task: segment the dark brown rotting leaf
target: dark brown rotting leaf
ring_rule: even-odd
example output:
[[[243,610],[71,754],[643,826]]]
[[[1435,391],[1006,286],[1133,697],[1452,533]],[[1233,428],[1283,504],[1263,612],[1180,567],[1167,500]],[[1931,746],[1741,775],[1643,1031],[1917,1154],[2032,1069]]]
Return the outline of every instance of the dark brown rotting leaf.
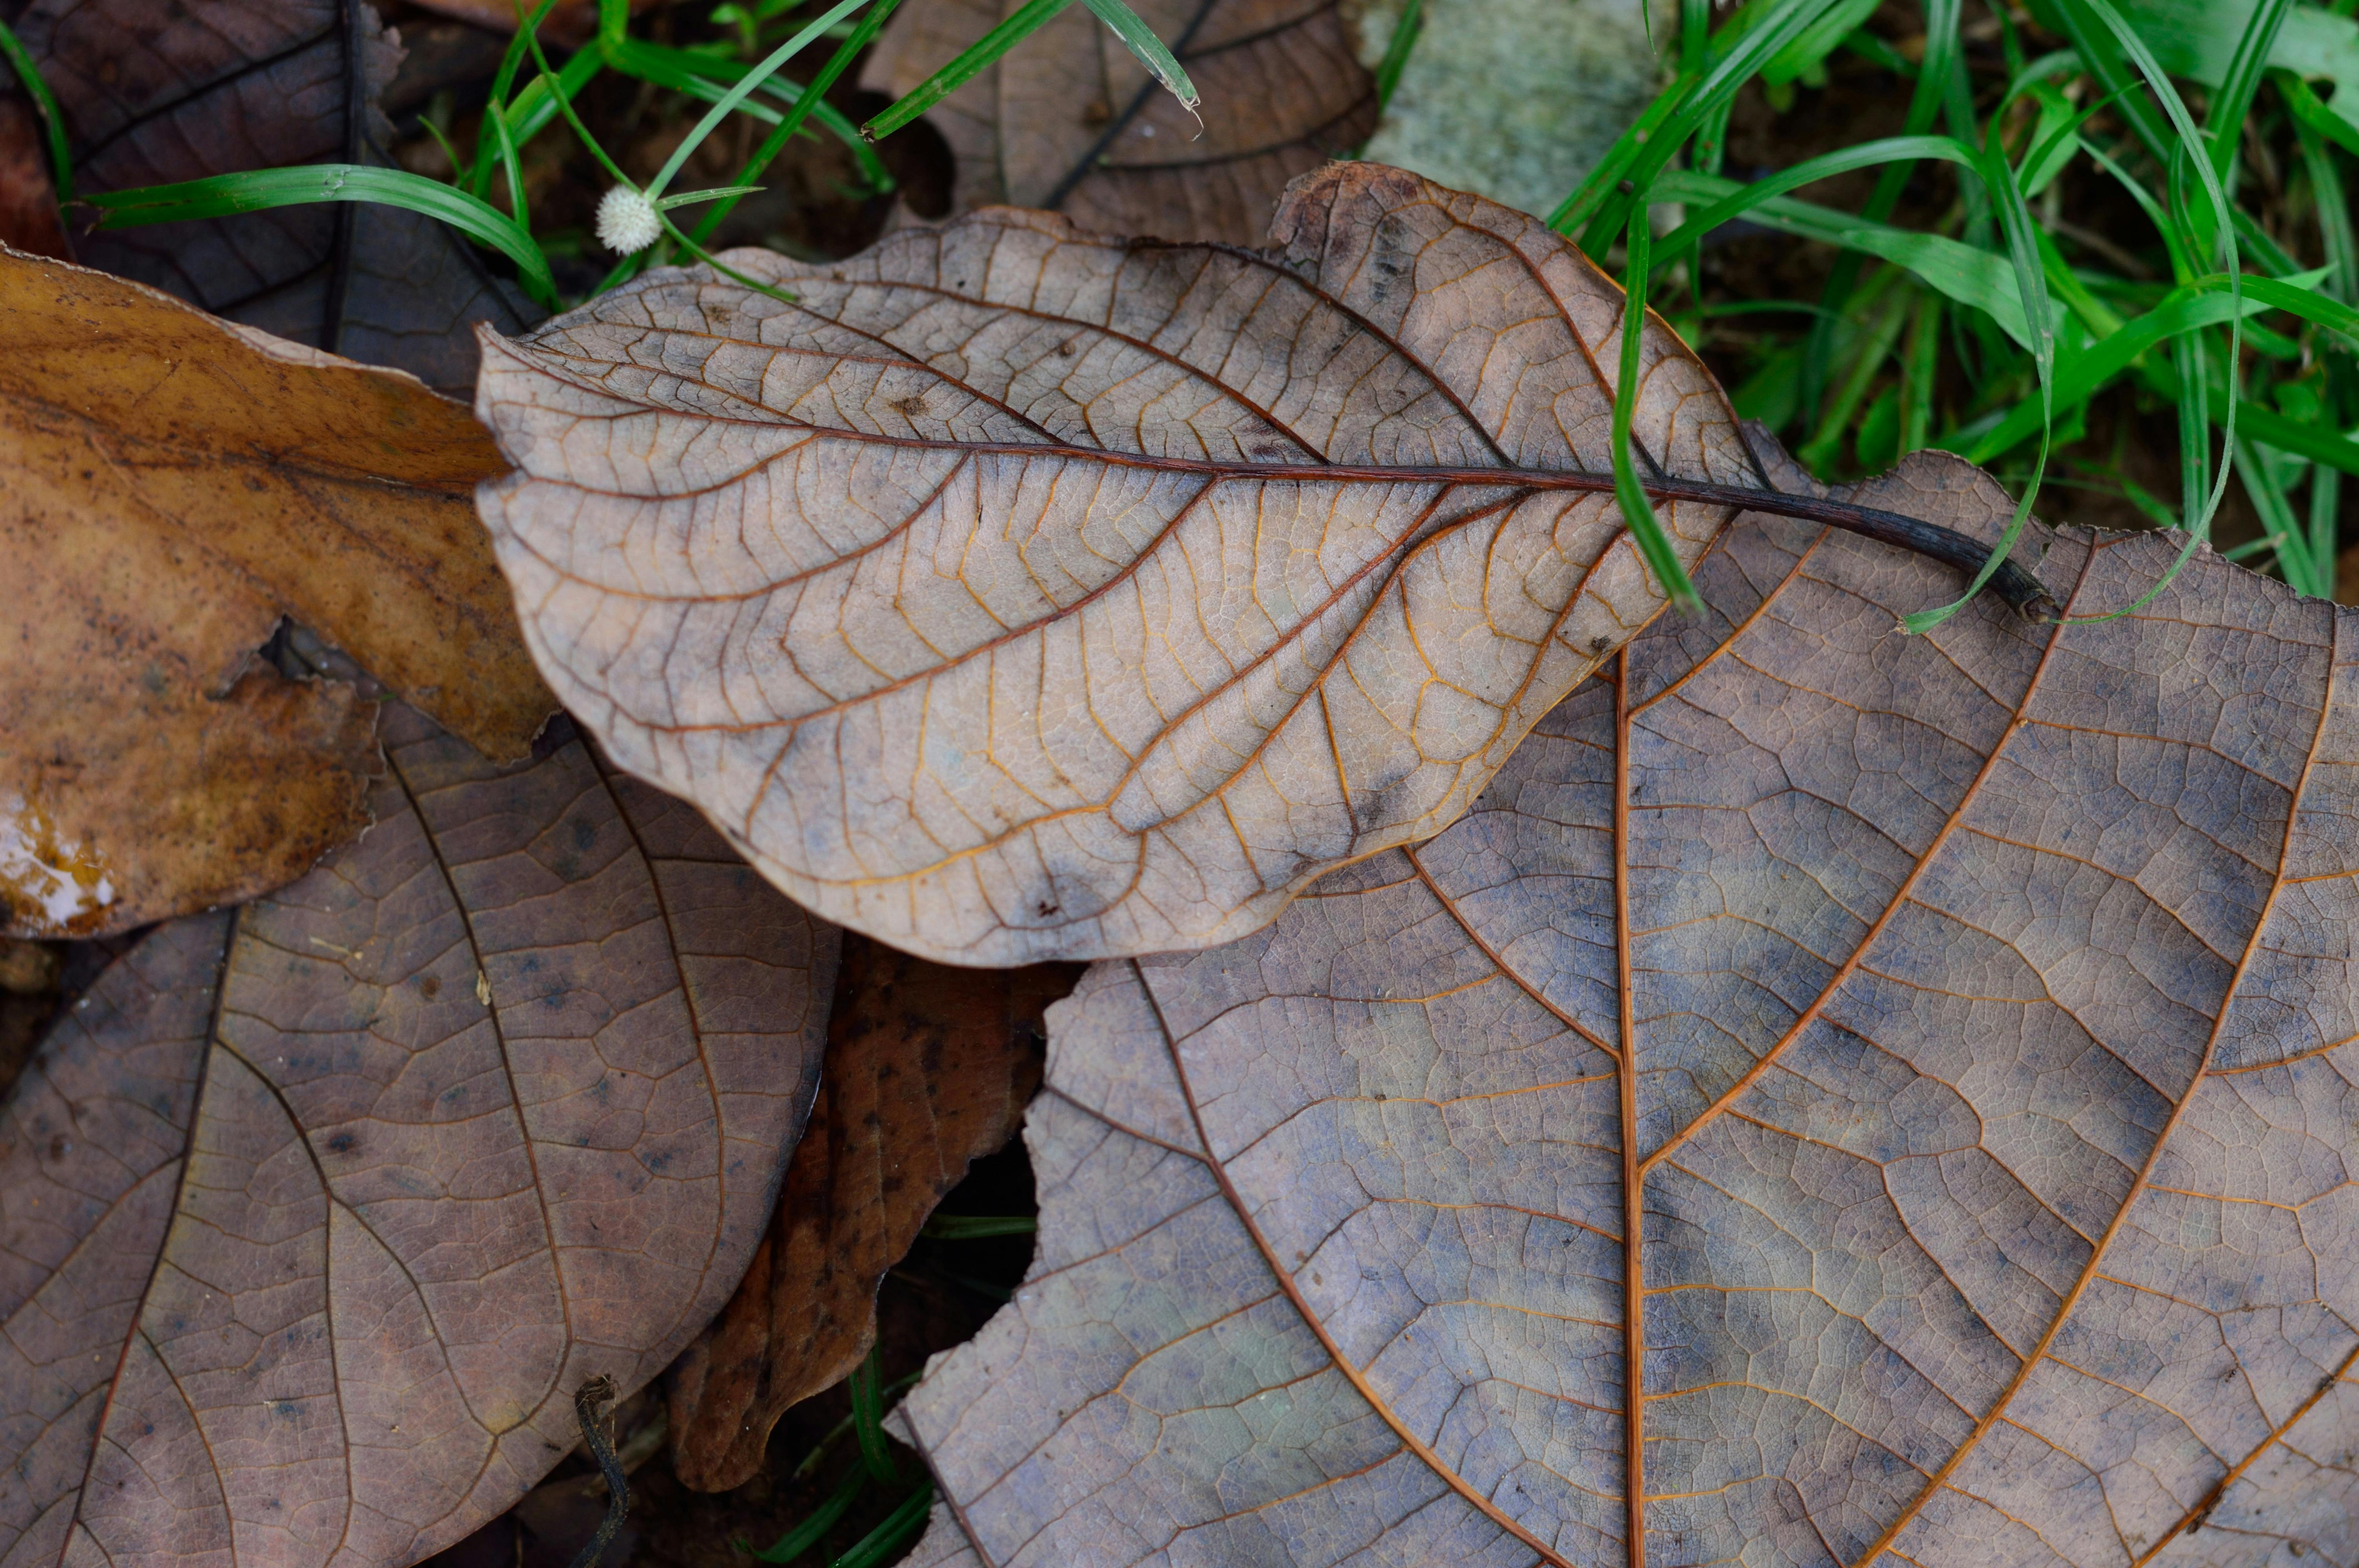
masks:
[[[88,195],[245,170],[316,162],[388,163],[389,127],[375,107],[401,55],[367,0],[200,0],[162,10],[144,0],[31,0],[14,25],[60,103],[70,133],[78,193]],[[85,264],[154,286],[223,317],[351,358],[408,370],[443,391],[463,396],[474,380],[476,322],[516,331],[540,314],[467,243],[436,221],[382,204],[342,203],[270,210],[223,219],[84,234],[75,243]]]
[[[1324,878],[1266,931],[1215,951],[1099,965],[1052,1014],[1047,1083],[1027,1123],[1041,1198],[1039,1256],[1014,1303],[901,1407],[949,1498],[916,1563],[1089,1568],[1148,1562],[1847,1564],[1854,1568],[2236,1564],[2348,1558],[2359,1502],[2359,617],[2202,554],[2147,604],[2180,539],[2034,528],[2043,578],[2079,622],[2060,629],[1978,603],[1921,639],[1893,630],[1947,578],[1927,561],[1845,535],[1748,514],[1698,567],[1706,616],[1658,622],[1544,720],[1460,823]],[[1994,537],[2012,508],[1995,482],[1955,459],[1921,453],[1855,498]]]
[[[21,95],[0,95],[0,243],[23,253],[71,261],[73,253],[63,229],[51,175],[42,121],[29,101]]]
[[[1038,1079],[1043,1010],[1070,991],[1082,967],[1050,963],[1006,971],[934,965],[853,934],[845,941],[821,1088],[771,1223],[736,1293],[669,1375],[674,1470],[683,1484],[704,1492],[734,1489],[759,1473],[772,1429],[788,1407],[844,1379],[875,1342],[876,1293],[886,1271],[903,1258],[940,1198],[957,1185],[972,1162],[1000,1148],[1013,1136]]]
[[[455,1541],[512,1504],[580,1435],[573,1393],[600,1375],[630,1391],[658,1374],[726,1297],[760,1235],[815,1083],[836,937],[768,889],[687,809],[604,769],[580,741],[553,736],[540,759],[502,768],[395,707],[371,833],[294,886],[235,911],[167,923],[114,964],[58,1024],[0,1113],[0,1552],[18,1562],[231,1562],[247,1568],[397,1568]]]
[[[1201,125],[1084,6],[1069,7],[1007,57],[929,112],[957,157],[956,211],[1003,203],[1060,211],[1089,230],[1252,245],[1259,243],[1288,181],[1355,148],[1375,128],[1376,96],[1337,0],[1146,0],[1134,9],[1169,45],[1202,95]],[[898,98],[1020,7],[1021,0],[903,0],[864,69],[864,84]]]

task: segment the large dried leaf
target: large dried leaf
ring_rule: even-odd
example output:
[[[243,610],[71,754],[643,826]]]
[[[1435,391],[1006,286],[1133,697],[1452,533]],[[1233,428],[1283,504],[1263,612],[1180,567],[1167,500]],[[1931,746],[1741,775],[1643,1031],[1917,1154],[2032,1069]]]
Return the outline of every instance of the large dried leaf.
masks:
[[[315,162],[389,164],[390,128],[375,105],[403,56],[367,0],[188,0],[162,8],[148,0],[32,0],[12,24],[57,98],[69,129],[78,192],[88,195],[234,172]],[[516,330],[540,314],[447,226],[407,211],[368,203],[280,208],[223,219],[85,234],[75,239],[78,260],[165,290],[212,312],[310,346],[410,371],[440,390],[463,395],[475,374],[474,322]]]
[[[1085,227],[1184,240],[1257,244],[1287,182],[1363,143],[1377,124],[1375,81],[1360,62],[1339,0],[1145,0],[1134,9],[1169,47],[1201,94],[1200,123],[1085,6],[1071,6],[929,113],[957,160],[952,199],[958,211],[1003,202],[1064,211]],[[864,67],[863,84],[897,98],[910,92],[1021,6],[1023,0],[905,0]]]
[[[777,884],[831,920],[941,961],[998,965],[1207,945],[1255,929],[1325,869],[1438,831],[1465,809],[1527,730],[1663,604],[1606,493],[1622,296],[1575,248],[1530,218],[1375,165],[1337,165],[1295,184],[1275,224],[1277,253],[1099,238],[1053,215],[994,209],[821,270],[745,251],[734,265],[799,297],[792,305],[697,272],[657,272],[513,344],[488,340],[477,408],[517,469],[478,497],[543,673],[622,767],[697,803]],[[1647,324],[1636,431],[1647,460],[1673,477],[1738,484],[1756,471],[1718,386],[1666,327]],[[1728,509],[1690,499],[1659,508],[1683,559],[1701,553]]]
[[[821,1087],[767,1233],[730,1303],[683,1356],[669,1381],[674,1472],[690,1488],[731,1490],[759,1474],[773,1428],[790,1406],[847,1378],[875,1341],[877,1292],[886,1271],[905,1256],[937,1204],[962,1179],[971,1162],[1001,1149],[1015,1133],[1038,1080],[1043,1010],[1071,990],[1082,967],[1050,963],[1010,970],[950,968],[910,957],[854,935],[846,938]]]
[[[630,1390],[655,1375],[728,1295],[758,1238],[817,1074],[835,936],[762,885],[683,806],[604,773],[578,741],[503,770],[398,708],[387,717],[389,762],[367,838],[293,887],[240,910],[166,924],[114,965],[55,1030],[0,1113],[0,1561],[397,1568],[457,1540],[512,1502],[580,1437],[572,1395],[600,1374]]]
[[[2205,556],[2138,610],[2177,548],[2170,535],[2054,534],[2040,574],[2084,621],[2062,631],[1976,606],[1922,639],[1896,634],[1893,617],[1942,590],[1940,569],[1879,546],[1747,515],[1702,568],[1709,619],[1660,624],[1551,715],[1457,827],[1330,877],[1265,932],[1215,952],[1099,966],[1051,1016],[1049,1084],[1027,1124],[1043,1201],[1038,1259],[1014,1303],[902,1407],[953,1504],[916,1562],[1826,1565],[1937,1568],[2359,1561],[2359,618]],[[1871,495],[1995,535],[2007,500],[1963,463],[1920,457]]]
[[[364,778],[375,767],[371,707],[343,683],[288,681],[252,657],[284,615],[299,620],[489,756],[520,758],[555,704],[522,649],[509,600],[469,501],[470,487],[499,462],[468,411],[399,373],[372,370],[214,319],[151,289],[63,264],[0,253],[0,546],[11,562],[0,677],[0,926],[16,935],[114,930],[251,896],[292,880],[364,824]]]

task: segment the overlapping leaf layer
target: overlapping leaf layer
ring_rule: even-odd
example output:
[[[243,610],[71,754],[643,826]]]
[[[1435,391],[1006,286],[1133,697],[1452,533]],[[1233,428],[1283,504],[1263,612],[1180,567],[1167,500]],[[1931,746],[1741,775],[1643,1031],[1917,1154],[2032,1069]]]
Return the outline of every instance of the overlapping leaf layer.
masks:
[[[2206,557],[2142,606],[2175,549],[2168,536],[2045,535],[2044,580],[2082,620],[2060,631],[1982,604],[1919,639],[1892,623],[1944,589],[1941,568],[1854,538],[1747,515],[1701,568],[1709,616],[1661,623],[1552,713],[1456,827],[1329,876],[1266,930],[1212,952],[1099,965],[1051,1017],[1050,1072],[1027,1129],[1042,1188],[1041,1252],[1016,1302],[912,1394],[901,1416],[949,1496],[917,1563],[1691,1564],[1968,1568],[2358,1562],[2359,1149],[2359,619]],[[1993,535],[2007,502],[1965,464],[1921,456],[1859,499]]]
[[[606,773],[578,741],[504,770],[397,708],[369,834],[294,886],[235,911],[165,924],[114,964],[49,1035],[0,1114],[0,1563],[365,1568],[417,1561],[506,1509],[578,1439],[575,1390],[601,1374],[632,1389],[657,1374],[729,1295],[759,1237],[816,1079],[836,936],[762,885],[685,806]]]
[[[1172,50],[1210,108],[1200,123],[1085,6],[1068,7],[1012,52],[929,112],[955,156],[954,205],[961,211],[1002,202],[1063,211],[1088,227],[1181,240],[1257,243],[1287,182],[1363,144],[1377,124],[1375,83],[1359,61],[1340,0],[1146,0],[1133,9]],[[864,82],[896,98],[905,95],[1020,8],[1007,0],[904,0],[864,65]]]

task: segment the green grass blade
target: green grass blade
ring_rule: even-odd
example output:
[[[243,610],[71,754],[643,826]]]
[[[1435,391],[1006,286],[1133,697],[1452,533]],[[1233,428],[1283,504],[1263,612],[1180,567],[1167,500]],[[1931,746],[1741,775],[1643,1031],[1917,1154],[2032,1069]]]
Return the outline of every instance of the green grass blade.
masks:
[[[898,0],[877,0],[837,49],[785,117],[749,158],[735,181],[742,186],[756,181],[800,127],[803,117],[816,107],[825,109],[824,97],[852,63],[872,43],[898,4]],[[736,207],[733,198],[705,215],[694,231],[693,239],[701,243],[709,237]],[[875,160],[874,147],[844,119],[843,124],[866,158]],[[878,189],[891,189],[893,183],[887,173]],[[883,173],[882,160],[876,160],[876,168]]]
[[[853,1430],[854,1418],[848,1412],[818,1441],[794,1466],[790,1474],[792,1479],[800,1480],[816,1472],[834,1445]],[[887,1399],[913,1386],[920,1378],[922,1372],[912,1372],[885,1387],[881,1394]]]
[[[729,198],[740,197],[759,192],[761,186],[734,186],[705,189],[666,196],[655,204],[660,211],[671,211],[683,207]]]
[[[2239,306],[2226,295],[2226,279],[2220,277],[2177,288],[2153,309],[2130,319],[2119,331],[2062,363],[2054,393],[2059,406],[2067,407],[2087,401],[2155,346],[2185,332],[2227,321]],[[2038,412],[2036,401],[2027,400],[1963,449],[1962,455],[1976,464],[1988,464],[2031,436],[2038,428]],[[2247,316],[2269,307],[2249,297],[2241,307]]]
[[[1651,140],[1657,137],[1671,123],[1701,78],[1684,74],[1664,88],[1641,114],[1637,120],[1615,140],[1581,184],[1550,213],[1548,222],[1556,232],[1568,233],[1589,223]]]
[[[2158,163],[2168,165],[2174,142],[2169,124],[2144,94],[2136,91],[2138,79],[2114,33],[2087,0],[2051,0],[2055,15],[2090,73],[2108,94],[2119,94],[2121,118]]]
[[[852,1375],[849,1386],[854,1428],[866,1472],[880,1483],[897,1485],[899,1474],[881,1426],[883,1411],[878,1354],[873,1343],[865,1358]]]
[[[2002,112],[2019,96],[2039,84],[2082,75],[2085,69],[2076,50],[2067,49],[2050,52],[2029,61],[2015,75],[1994,114]]]
[[[1126,49],[1183,107],[1192,113],[1200,106],[1201,97],[1184,69],[1147,23],[1122,0],[1083,0],[1088,7],[1124,44]]]
[[[1695,589],[1654,513],[1651,503],[1636,473],[1631,429],[1636,397],[1648,274],[1649,226],[1647,206],[1639,202],[1629,209],[1625,309],[1611,436],[1615,495],[1637,549],[1676,610],[1686,610],[1701,603]]]
[[[1903,628],[1915,635],[1929,632],[1972,601],[2005,561],[2028,517],[2044,479],[2054,428],[2055,336],[2044,264],[2037,239],[2038,230],[2026,205],[2021,186],[1998,137],[1995,122],[1981,169],[1984,184],[1994,201],[2026,319],[2032,326],[2031,351],[2035,365],[2040,410],[2040,438],[2032,475],[2007,525],[1963,593],[1950,604],[1903,617]]]
[[[2308,535],[2297,521],[2291,504],[2269,464],[2260,459],[2248,437],[2237,439],[2234,459],[2235,471],[2263,525],[2284,579],[2298,591],[2320,597],[2332,596],[2332,553],[2331,547],[2325,555],[2323,575],[2310,548]]]
[[[1897,344],[1911,315],[1909,301],[1901,297],[1877,311],[1861,342],[1848,375],[1821,416],[1817,431],[1794,455],[1807,469],[1822,475],[1830,472],[1853,418]],[[1864,312],[1870,308],[1862,299],[1864,290],[1854,297],[1854,310]]]
[[[2323,563],[2320,578],[2319,596],[2334,598],[2339,562],[2339,504],[2342,472],[2330,467],[2313,464],[2309,481],[2310,487],[2309,545],[2314,559]]]
[[[1939,358],[1940,316],[1944,308],[1941,297],[1930,291],[1919,291],[1910,324],[1909,336],[1903,353],[1897,454],[1902,456],[1925,448],[1930,441]]]
[[[577,51],[560,70],[549,67],[536,39],[527,39],[540,73],[519,92],[504,116],[514,146],[519,149],[557,118],[564,117],[579,137],[585,135],[571,107],[573,100],[603,70],[603,59],[596,49],[587,49]],[[593,156],[603,150],[592,146]]]
[[[1680,0],[1680,17],[1679,70],[1683,73],[1700,74],[1704,65],[1711,35],[1712,0]]]
[[[2204,335],[2200,330],[2176,337],[2170,343],[2180,392],[2176,403],[2179,429],[2181,519],[2196,515],[2210,487],[2209,409],[2210,379]],[[2224,442],[2220,478],[2223,489],[2229,475],[2232,440]]]
[[[2359,127],[2331,109],[2307,82],[2288,72],[2277,72],[2274,76],[2288,113],[2299,126],[2306,127],[2310,134],[2331,140],[2349,153],[2359,157]]]
[[[876,1568],[890,1561],[902,1545],[924,1525],[933,1504],[934,1490],[929,1482],[903,1500],[876,1528],[832,1563],[829,1568]]]
[[[1836,4],[1815,18],[1762,66],[1759,73],[1763,82],[1777,86],[1793,81],[1821,61],[1875,13],[1881,0],[1837,0]]]
[[[57,199],[60,205],[71,200],[72,181],[71,152],[63,116],[36,62],[5,22],[0,22],[0,54],[4,54],[34,103],[42,120]]]
[[[529,44],[558,0],[540,0],[527,16],[520,13],[519,25],[494,76],[484,111],[485,124],[501,125],[505,135],[505,117],[515,79],[528,53]],[[499,146],[487,144],[479,129],[475,160],[464,179],[465,188],[479,198],[486,193],[495,159],[502,156]],[[510,138],[508,149],[512,189],[521,185],[521,176],[513,164],[514,142]]]
[[[1681,252],[1715,228],[1788,191],[1852,170],[1887,163],[1931,158],[1973,168],[1979,156],[1948,136],[1904,135],[1874,140],[1813,157],[1777,173],[1738,187],[1693,215],[1658,243],[1666,253]]]
[[[453,171],[454,180],[462,175],[468,166],[447,134],[432,118],[421,114],[419,124],[429,135]]]
[[[791,1563],[820,1542],[851,1507],[870,1477],[864,1467],[855,1466],[847,1472],[835,1489],[808,1518],[788,1530],[768,1548],[749,1553],[758,1561],[775,1564]]]
[[[1787,196],[1767,199],[1749,211],[1751,221],[1764,227],[1875,256],[1902,266],[1949,298],[1988,314],[2009,337],[2028,349],[2033,337],[2022,313],[2021,292],[2006,259],[1942,235],[1907,231]],[[1745,189],[1734,181],[1675,170],[1661,177],[1654,199],[1664,201],[1711,202]]]
[[[2268,276],[2278,277],[2288,276],[2301,270],[2299,263],[2288,253],[2242,208],[2232,209],[2231,219],[2241,247],[2248,251]]]
[[[138,188],[83,199],[104,212],[100,228],[113,230],[161,222],[219,217],[275,208],[335,201],[375,201],[405,209],[442,222],[515,261],[527,288],[541,304],[554,308],[557,298],[554,282],[539,246],[521,225],[482,200],[453,187],[401,170],[348,164],[329,164],[221,175],[171,185]]]
[[[1727,101],[1773,57],[1840,0],[1756,0],[1723,29],[1736,35],[1732,48],[1718,58],[1658,130],[1643,137],[1626,169],[1607,189],[1611,192],[1589,219],[1582,238],[1582,248],[1593,256],[1602,255],[1626,225],[1629,206],[1639,200],[1707,114]],[[1627,195],[1618,189],[1624,179],[1634,188]]]
[[[1912,91],[1902,135],[1911,136],[1930,134],[1940,115],[1952,78],[1959,72],[1961,0],[1925,0],[1925,54]],[[1861,256],[1849,251],[1840,254],[1820,295],[1826,315],[1814,322],[1806,338],[1797,384],[1799,399],[1805,408],[1817,406],[1835,350],[1832,322],[1843,319],[1861,273]],[[1897,160],[1883,168],[1860,216],[1879,223],[1888,219],[1915,168],[1915,159]],[[1716,161],[1708,172],[1718,172]]]
[[[2343,337],[2347,345],[2359,351],[2359,310],[2331,296],[2318,292],[2316,287],[2332,269],[2317,269],[2283,279],[2260,278],[2247,275],[2240,280],[2242,295],[2266,308],[2285,311]],[[2223,275],[2199,281],[2201,287],[2226,289],[2230,281]]]
[[[529,127],[516,138],[521,143],[551,115],[560,115],[580,142],[615,184],[629,185],[628,178],[582,122],[571,103],[581,87],[567,77],[586,59],[591,67],[582,79],[584,83],[603,66],[596,51],[584,49],[569,60],[562,72],[553,70],[536,34],[527,34],[527,42],[538,74],[517,101],[520,109],[538,93],[545,109],[538,104],[522,118]],[[601,0],[602,33],[608,23],[607,0]]]
[[[1388,105],[1424,27],[1423,0],[1408,0],[1396,23],[1375,76],[1375,82],[1379,117]],[[1683,0],[1688,5],[1701,3],[1708,6],[1708,0]]]
[[[2359,476],[2359,441],[2302,421],[2295,420],[2255,404],[2246,404],[2238,414],[2238,428],[2255,440],[2292,455],[2330,466],[2343,473]]]
[[[487,107],[483,119],[493,134],[498,166],[504,172],[509,194],[511,215],[519,226],[530,230],[527,189],[521,169],[519,150],[504,114]]]
[[[2258,0],[2239,39],[2222,86],[2212,96],[2208,106],[2204,129],[2210,138],[2208,149],[2215,175],[2225,189],[2234,189],[2237,143],[2279,30],[2291,7],[2291,0]]]
[[[863,135],[874,142],[908,124],[942,99],[994,64],[1026,38],[1060,13],[1071,0],[1027,0],[1027,4],[909,92],[861,128]]]
[[[760,282],[720,262],[677,227],[669,215],[658,208],[656,215],[666,235],[719,273],[753,290],[786,303],[795,303],[795,297],[772,286]],[[562,114],[577,138],[616,184],[627,186],[630,182],[612,157],[582,123],[571,104],[570,92],[554,94],[554,111]],[[528,44],[540,76],[535,85],[558,82],[559,79],[536,37]],[[577,60],[592,53],[586,49],[575,57]],[[602,10],[602,26],[607,14]]]
[[[1030,1235],[1038,1232],[1038,1219],[1030,1216],[959,1216],[935,1215],[921,1228],[920,1234],[933,1239],[962,1241],[1013,1235]]]
[[[2144,42],[2121,16],[2109,0],[2064,0],[2065,4],[2093,16],[2113,36],[2122,52],[2137,69],[2185,147],[2201,148],[2205,144],[2181,98]],[[2210,209],[2213,237],[2224,252],[2221,268],[2228,275],[2231,297],[2237,296],[2241,273],[2231,206],[2223,187],[2209,158],[2192,159]],[[2223,449],[2233,444],[2238,402],[2238,374],[2241,310],[2229,320],[2228,400],[2223,421]],[[2189,527],[2195,540],[2204,537],[2226,484],[2228,465],[2224,463],[2198,520]]]
[[[781,44],[714,103],[685,138],[678,145],[643,192],[650,201],[658,200],[688,158],[713,130],[783,65],[835,24],[871,0],[839,0],[837,4]]]
[[[626,38],[604,50],[608,63],[623,73],[694,96],[709,103],[720,101],[728,87],[755,73],[756,68],[745,62]],[[799,129],[806,120],[814,120],[848,148],[873,190],[890,190],[896,184],[874,148],[843,113],[825,102],[824,95],[835,78],[825,73],[808,88],[775,75],[760,81],[757,91],[786,104],[785,114],[750,99],[738,109],[774,126],[791,117]],[[870,14],[889,14],[897,0],[881,0]]]
[[[2036,196],[2050,183],[2081,149],[2072,103],[2059,91],[2045,83],[2032,83],[2027,92],[2038,107],[2038,115],[2018,168],[2026,198]],[[2093,106],[2081,120],[2095,112]]]
[[[751,290],[784,303],[795,304],[799,296],[752,277],[724,263],[690,235],[678,227],[668,214],[658,209],[658,219],[671,243],[716,273]]]
[[[2291,114],[2292,127],[2311,188],[2323,256],[2332,269],[2328,288],[2345,302],[2359,300],[2359,234],[2355,236],[2343,173],[2336,164],[2332,144],[2315,126],[2298,114]],[[2274,79],[2289,105],[2291,86],[2309,92],[2307,84],[2280,75]]]
[[[2093,164],[2108,174],[2136,201],[2166,245],[2175,277],[2182,281],[2193,277],[2202,270],[2187,250],[2175,224],[2142,182],[2134,178],[2103,149],[2092,144],[2083,147]]]

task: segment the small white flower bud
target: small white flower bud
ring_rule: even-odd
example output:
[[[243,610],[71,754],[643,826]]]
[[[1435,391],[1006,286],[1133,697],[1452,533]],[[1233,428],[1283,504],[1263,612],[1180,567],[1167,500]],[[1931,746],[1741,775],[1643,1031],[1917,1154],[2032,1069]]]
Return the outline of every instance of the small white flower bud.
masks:
[[[644,249],[655,241],[661,231],[656,207],[640,192],[622,185],[610,189],[602,199],[596,212],[596,234],[602,243],[617,254],[628,255]]]

